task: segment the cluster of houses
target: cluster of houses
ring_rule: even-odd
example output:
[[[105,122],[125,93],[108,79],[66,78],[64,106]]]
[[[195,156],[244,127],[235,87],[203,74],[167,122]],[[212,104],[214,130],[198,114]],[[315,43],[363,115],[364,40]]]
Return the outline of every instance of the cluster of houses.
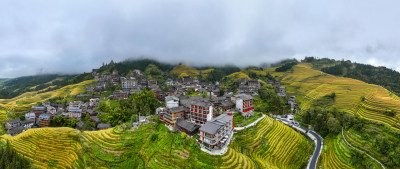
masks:
[[[19,118],[10,120],[5,122],[5,127],[8,134],[13,136],[17,135],[30,128],[46,127],[50,127],[51,122],[52,118],[58,116],[62,116],[66,118],[73,118],[79,120],[76,124],[77,129],[81,129],[84,124],[81,118],[84,113],[90,115],[91,121],[97,125],[96,129],[94,128],[91,130],[111,128],[110,124],[101,123],[101,120],[97,116],[97,112],[93,110],[98,106],[100,100],[99,98],[95,98],[90,94],[82,94],[76,96],[77,99],[88,98],[90,102],[76,101],[72,101],[67,105],[45,102],[40,106],[32,106],[31,111],[25,114],[25,120],[21,121]]]
[[[165,124],[170,130],[178,130],[192,136],[199,133],[199,141],[202,146],[203,147],[209,150],[216,150],[221,149],[232,136],[234,127],[233,116],[233,112],[240,112],[242,116],[247,117],[254,116],[254,110],[253,99],[252,95],[242,94],[235,95],[229,94],[224,96],[209,98],[204,98],[200,96],[183,96],[179,95],[175,96],[167,96],[165,99],[166,107],[161,107],[156,110],[159,116],[159,120]]]
[[[190,88],[197,93],[202,93],[206,92],[211,98],[216,97],[220,97],[221,95],[225,95],[232,92],[226,90],[221,92],[220,87],[220,83],[210,84],[205,82],[201,82],[197,79],[189,76],[184,76],[177,79],[169,78],[168,73],[164,72],[161,74],[166,78],[166,82],[159,83],[157,79],[153,78],[148,78],[141,70],[135,69],[125,76],[120,75],[118,71],[114,70],[111,74],[105,75],[101,75],[98,71],[98,69],[93,69],[92,74],[95,80],[99,80],[96,85],[87,87],[87,92],[96,92],[100,93],[106,90],[107,86],[117,85],[121,85],[121,90],[116,90],[112,92],[114,93],[108,97],[111,99],[124,99],[128,98],[131,93],[140,93],[143,88],[148,88],[152,90],[155,94],[158,100],[164,102],[166,96],[177,95],[184,95],[188,93]],[[261,85],[257,79],[253,79],[249,80],[246,78],[242,78],[238,83],[239,88],[238,93],[240,94],[257,95],[259,89]],[[161,88],[168,85],[168,89]],[[114,63],[111,61],[110,65]]]
[[[279,81],[270,81],[272,80],[268,81],[268,84],[274,87],[275,87],[277,95],[281,97],[282,99],[287,100],[291,110],[294,111],[296,109],[297,105],[295,98],[295,96],[292,96],[287,99],[287,98],[286,89],[283,85],[282,87]]]
[[[254,95],[258,95],[258,90],[261,86],[260,82],[256,79],[252,79],[248,80],[247,78],[241,78],[239,82],[238,82],[239,84],[238,93],[243,94]]]

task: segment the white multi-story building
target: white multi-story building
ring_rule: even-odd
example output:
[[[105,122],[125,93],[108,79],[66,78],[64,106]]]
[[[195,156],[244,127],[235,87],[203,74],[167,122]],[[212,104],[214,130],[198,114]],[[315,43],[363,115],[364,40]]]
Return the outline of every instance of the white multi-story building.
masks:
[[[236,109],[237,109],[241,112],[244,117],[254,116],[254,112],[253,97],[249,95],[244,94],[240,94],[235,96],[236,98]]]

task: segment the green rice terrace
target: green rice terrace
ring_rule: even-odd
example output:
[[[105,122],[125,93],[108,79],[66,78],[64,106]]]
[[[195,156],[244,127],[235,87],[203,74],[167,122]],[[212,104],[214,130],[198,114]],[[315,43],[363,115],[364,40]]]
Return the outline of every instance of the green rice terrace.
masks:
[[[143,125],[136,129],[121,126],[105,130],[80,132],[70,128],[49,128],[31,129],[15,137],[3,135],[2,142],[9,140],[12,146],[21,154],[33,161],[34,166],[38,168],[128,168],[135,166],[139,168],[233,168],[303,168],[307,165],[307,161],[313,150],[308,140],[302,135],[278,121],[266,117],[255,126],[239,132],[235,135],[227,153],[222,156],[213,156],[201,151],[196,140],[178,132],[170,132],[162,123],[151,123]]]
[[[399,146],[400,140],[400,101],[399,97],[381,86],[370,84],[357,80],[349,78],[333,76],[314,69],[312,64],[308,63],[300,63],[289,70],[284,72],[276,72],[274,67],[266,70],[281,81],[286,88],[289,94],[296,95],[296,99],[304,111],[308,111],[317,107],[329,111],[339,111],[348,113],[352,116],[345,116],[356,118],[358,122],[350,120],[350,127],[344,129],[344,135],[346,139],[354,148],[348,145],[341,134],[329,134],[324,141],[324,146],[319,163],[324,168],[382,168],[380,164],[371,158],[375,158],[387,168],[397,168],[400,164],[400,150]]]

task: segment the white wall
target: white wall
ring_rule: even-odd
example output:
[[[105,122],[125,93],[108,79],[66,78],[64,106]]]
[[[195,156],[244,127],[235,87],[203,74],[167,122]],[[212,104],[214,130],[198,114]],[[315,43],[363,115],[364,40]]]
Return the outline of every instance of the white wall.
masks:
[[[240,112],[244,111],[242,110],[243,108],[243,100],[241,98],[237,98],[236,101],[236,107]]]
[[[209,114],[207,116],[207,121],[208,121],[212,120],[213,116],[213,106],[210,106],[209,109]]]

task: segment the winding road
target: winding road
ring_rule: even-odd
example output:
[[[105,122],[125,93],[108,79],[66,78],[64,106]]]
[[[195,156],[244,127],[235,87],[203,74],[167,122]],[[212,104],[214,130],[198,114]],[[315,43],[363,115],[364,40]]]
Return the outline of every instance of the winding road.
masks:
[[[275,118],[280,121],[281,121],[286,124],[306,134],[310,139],[314,141],[316,146],[313,154],[310,158],[307,167],[307,169],[317,169],[317,165],[319,157],[321,154],[323,146],[323,138],[315,132],[307,129],[303,127],[294,125],[289,121],[287,119],[281,118]]]

